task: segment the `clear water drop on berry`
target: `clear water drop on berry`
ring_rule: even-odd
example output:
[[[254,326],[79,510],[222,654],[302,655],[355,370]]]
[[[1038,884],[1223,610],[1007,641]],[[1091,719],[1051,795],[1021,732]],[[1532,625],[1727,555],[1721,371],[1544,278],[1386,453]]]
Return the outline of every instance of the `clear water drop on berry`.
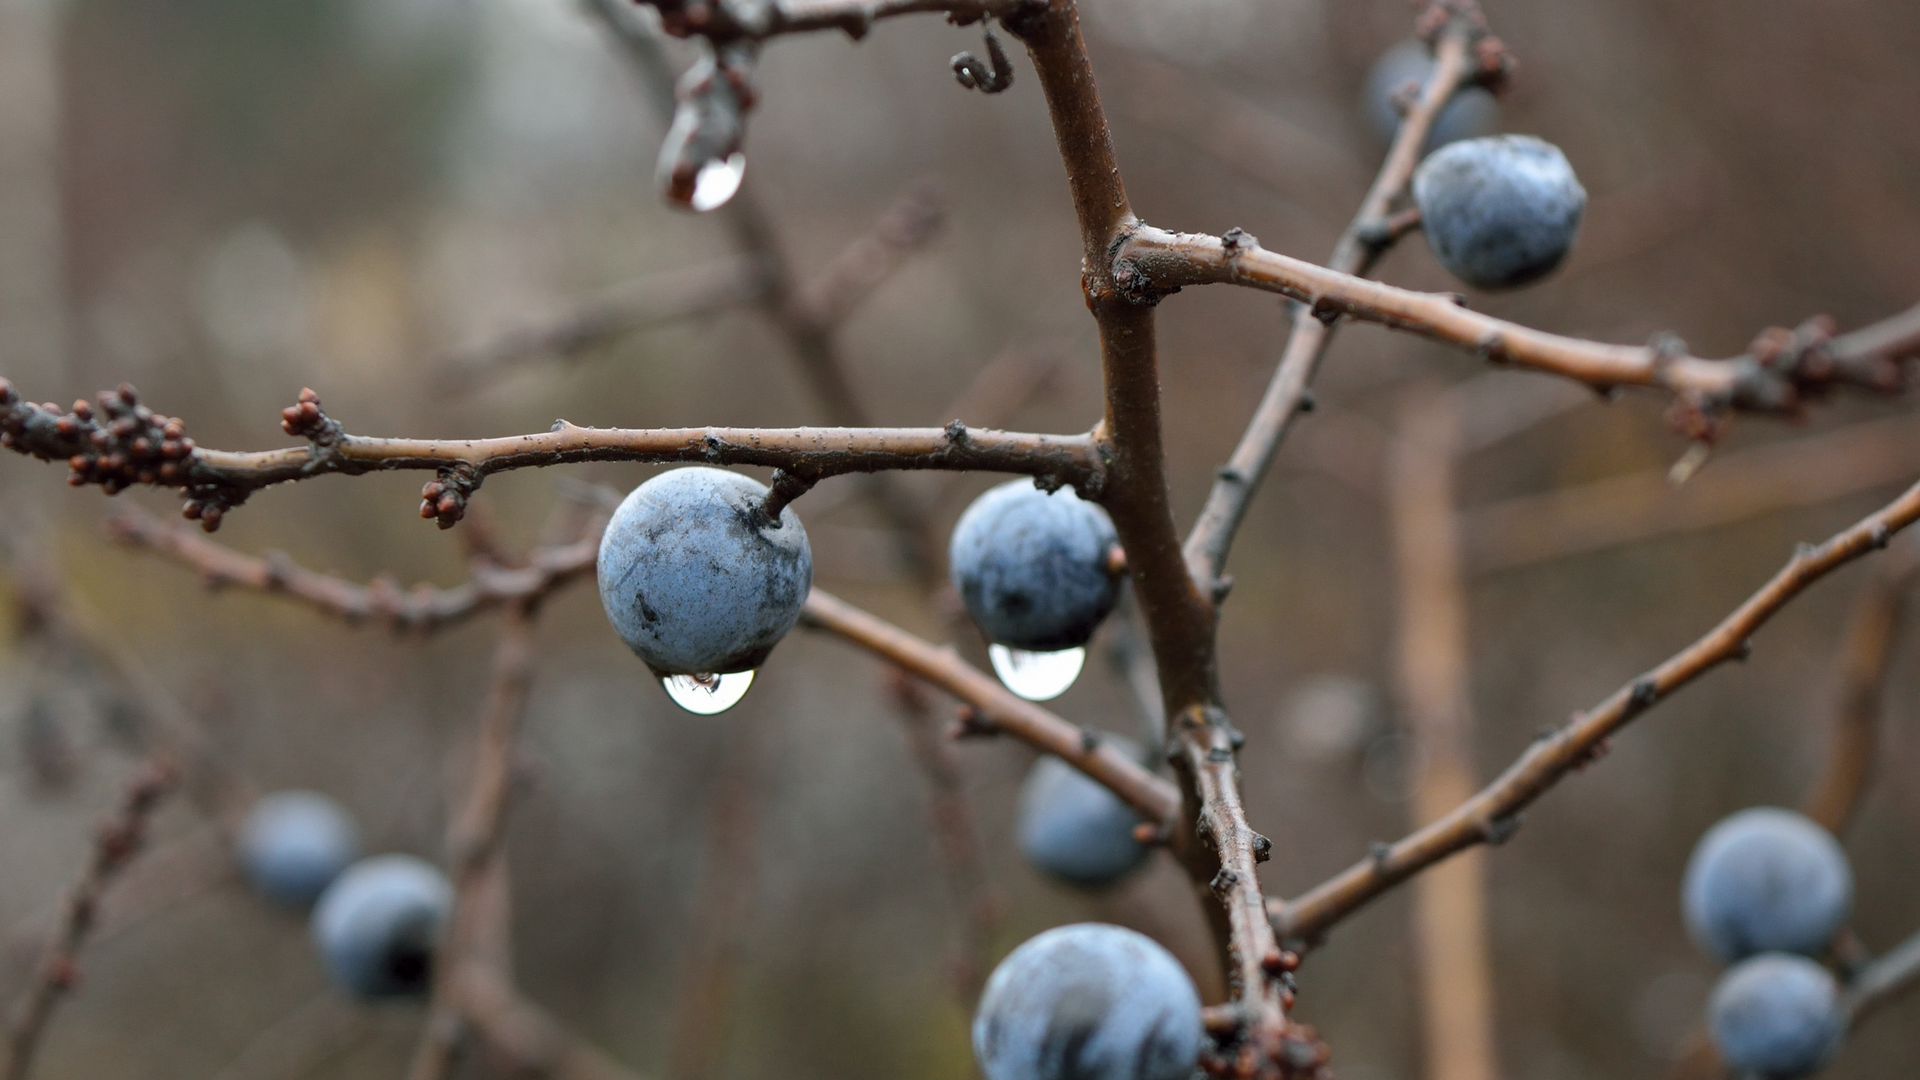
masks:
[[[699,170],[686,204],[688,209],[701,213],[718,209],[730,201],[741,186],[746,166],[744,153],[736,152],[723,159],[716,158],[705,162]]]
[[[663,677],[662,684],[671,699],[688,712],[703,716],[715,715],[730,709],[744,697],[754,680],[754,670],[734,673],[718,674],[673,675]]]
[[[1047,701],[1059,697],[1074,684],[1084,665],[1087,650],[1079,648],[1050,652],[1036,652],[1018,649],[995,643],[989,646],[989,655],[993,668],[1005,686],[1014,693],[1030,701]]]

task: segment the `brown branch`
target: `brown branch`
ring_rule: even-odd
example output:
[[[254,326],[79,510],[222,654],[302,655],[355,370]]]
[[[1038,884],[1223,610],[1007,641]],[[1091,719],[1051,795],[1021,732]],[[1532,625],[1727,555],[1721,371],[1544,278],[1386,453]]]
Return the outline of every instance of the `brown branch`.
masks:
[[[1859,423],[1821,435],[1764,445],[1716,456],[1700,475],[1677,493],[1665,467],[1507,499],[1466,511],[1468,560],[1475,574],[1489,574],[1676,534],[1730,525],[1787,509],[1810,506],[1905,482],[1911,475],[1911,462],[1920,456],[1920,430],[1909,415]]]
[[[1867,788],[1879,743],[1878,736],[1886,683],[1915,580],[1920,577],[1920,549],[1903,542],[1855,605],[1839,657],[1838,694],[1834,705],[1828,755],[1823,770],[1802,805],[1806,814],[1831,832],[1842,834],[1851,822]]]
[[[1456,503],[1457,466],[1461,459],[1460,418],[1451,401],[1428,388],[1411,393],[1400,412],[1388,481],[1388,505],[1396,558],[1399,603],[1395,685],[1417,763],[1409,809],[1415,826],[1438,817],[1471,797],[1475,789],[1466,583],[1461,560]],[[1470,854],[1421,876],[1415,883],[1414,912],[1420,1007],[1424,1021],[1426,1074],[1432,1080],[1491,1080],[1498,1075],[1493,1026],[1493,976],[1488,939],[1484,863]]]
[[[367,586],[306,569],[280,553],[254,557],[201,537],[189,528],[161,521],[139,510],[129,510],[110,519],[109,528],[116,541],[150,552],[196,570],[210,589],[238,587],[288,598],[322,614],[353,624],[376,622],[398,632],[432,632],[456,625],[484,612],[533,603],[579,579],[594,575],[601,518],[578,540],[532,551],[523,567],[504,568],[485,560],[473,560],[471,580],[449,588],[420,585],[404,589],[382,578]]]
[[[1244,232],[1230,232],[1225,238],[1140,226],[1119,249],[1116,263],[1130,272],[1132,288],[1145,297],[1203,284],[1236,284],[1285,295],[1306,305],[1320,317],[1344,316],[1401,330],[1480,354],[1489,360],[1561,376],[1607,391],[1621,386],[1664,389],[1709,416],[1728,410],[1778,414],[1795,413],[1808,399],[1837,386],[1889,392],[1902,386],[1901,362],[1920,356],[1920,305],[1847,335],[1833,336],[1822,319],[1811,320],[1796,331],[1773,329],[1763,332],[1747,354],[1727,360],[1701,359],[1668,339],[1645,346],[1612,345],[1544,332],[1469,310],[1457,295],[1418,292],[1371,281],[1266,250]]]
[[[1207,583],[1221,578],[1231,543],[1293,420],[1301,413],[1310,383],[1333,336],[1335,325],[1296,305],[1289,339],[1271,382],[1226,466],[1221,469],[1186,543],[1186,557],[1195,576]],[[1471,68],[1469,50],[1474,30],[1465,20],[1455,20],[1439,40],[1434,67],[1403,123],[1361,206],[1338,241],[1328,265],[1344,273],[1365,276],[1401,234],[1388,227],[1391,205],[1404,193],[1436,118],[1463,84]]]
[[[762,40],[776,36],[825,30],[839,30],[858,40],[879,20],[905,15],[929,13],[945,14],[952,23],[967,23],[1029,7],[1041,0],[772,0],[763,4],[749,4],[734,0],[639,0],[659,11],[664,29],[673,36],[701,36],[717,42],[747,39]]]
[[[532,685],[535,599],[516,600],[507,610],[492,659],[487,697],[479,715],[477,746],[463,801],[447,832],[455,900],[450,925],[437,946],[435,979],[425,1027],[410,1070],[411,1080],[445,1080],[453,1074],[464,1040],[467,1008],[461,994],[461,974],[471,966],[484,965],[509,979],[507,866],[504,857],[505,834],[516,769],[517,744]]]
[[[722,1074],[734,1019],[735,989],[741,967],[741,953],[753,924],[751,903],[758,878],[759,861],[758,842],[766,779],[762,771],[778,733],[777,714],[761,718],[720,750],[723,759],[713,768],[715,789],[705,812],[706,833],[692,923],[686,932],[670,1023],[666,1074],[676,1080],[700,1080]]]
[[[1223,1054],[1235,1059],[1228,1068],[1245,1076],[1308,1076],[1317,1073],[1325,1051],[1286,1017],[1292,994],[1283,984],[1285,958],[1268,919],[1256,869],[1271,845],[1250,827],[1238,787],[1236,753],[1240,738],[1217,701],[1214,600],[1189,574],[1168,504],[1152,299],[1135,290],[1128,265],[1111,254],[1138,227],[1125,190],[1073,0],[1051,0],[1045,8],[1002,20],[1027,46],[1046,100],[1082,238],[1082,286],[1099,331],[1106,410],[1100,431],[1110,481],[1098,497],[1113,518],[1147,624],[1176,747],[1172,751],[1181,780],[1182,817],[1196,825],[1171,834],[1172,845],[1194,879],[1214,895],[1209,909],[1242,1026]]]
[[[67,895],[61,922],[49,941],[33,981],[13,1010],[4,1049],[0,1051],[0,1079],[23,1080],[29,1076],[42,1036],[58,1001],[79,979],[78,954],[94,926],[103,893],[145,843],[151,814],[177,781],[174,767],[161,758],[138,765],[111,817],[101,823],[95,835],[89,865]]]
[[[834,633],[951,695],[968,706],[971,732],[1004,734],[1060,758],[1105,785],[1152,822],[1172,821],[1178,807],[1178,797],[1171,784],[1144,769],[1122,750],[1003,688],[996,679],[966,663],[949,648],[935,646],[817,588],[809,595],[801,625]]]
[[[549,432],[495,438],[442,440],[353,436],[325,414],[312,390],[283,413],[283,427],[310,438],[309,446],[257,452],[216,451],[195,446],[178,420],[152,414],[129,386],[99,396],[99,405],[77,401],[72,412],[24,401],[0,378],[0,445],[43,460],[68,462],[73,484],[99,483],[111,494],[134,484],[182,488],[188,497],[186,513],[212,531],[223,514],[260,488],[330,474],[355,475],[387,470],[434,470],[439,476],[423,490],[422,514],[450,526],[463,514],[468,496],[489,473],[583,461],[690,462],[778,467],[813,478],[891,469],[934,469],[1001,471],[1045,477],[1098,492],[1102,474],[1091,436],[1029,435],[951,426],[947,428],[629,429],[586,428],[559,420]]]
[[[600,1050],[573,1036],[545,1011],[519,993],[507,979],[487,965],[470,964],[458,972],[458,995],[475,1034],[517,1067],[511,1075],[562,1080],[639,1080],[639,1075]]]
[[[1542,734],[1498,779],[1448,814],[1308,891],[1298,899],[1272,906],[1275,922],[1283,936],[1315,939],[1380,894],[1451,855],[1481,843],[1505,841],[1519,824],[1517,814],[1574,770],[1591,761],[1605,740],[1655,705],[1722,664],[1746,656],[1751,636],[1800,593],[1842,566],[1886,546],[1892,536],[1920,518],[1920,484],[1820,545],[1802,546],[1773,578],[1704,636],[1557,729]]]

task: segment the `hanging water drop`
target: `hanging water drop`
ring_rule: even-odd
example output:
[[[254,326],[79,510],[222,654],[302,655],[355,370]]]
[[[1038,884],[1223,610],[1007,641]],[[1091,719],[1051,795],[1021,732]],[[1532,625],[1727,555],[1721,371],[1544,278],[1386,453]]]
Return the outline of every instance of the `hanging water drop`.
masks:
[[[697,173],[687,205],[692,211],[704,213],[717,209],[729,202],[740,187],[743,180],[746,163],[744,153],[736,152],[723,159],[709,160],[702,165]]]
[[[744,697],[754,680],[754,671],[720,674],[670,675],[662,678],[662,684],[670,698],[681,707],[691,713],[702,716],[715,715],[730,709]]]
[[[1047,701],[1058,697],[1073,685],[1084,665],[1087,649],[1080,647],[1051,652],[1032,652],[994,643],[989,646],[989,655],[993,668],[1005,686],[1019,696],[1031,701]]]

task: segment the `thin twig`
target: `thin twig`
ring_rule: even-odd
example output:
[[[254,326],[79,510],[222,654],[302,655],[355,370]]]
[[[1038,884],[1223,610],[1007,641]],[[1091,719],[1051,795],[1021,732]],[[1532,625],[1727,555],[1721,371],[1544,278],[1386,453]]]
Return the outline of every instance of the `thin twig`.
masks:
[[[197,570],[209,589],[237,587],[282,596],[348,624],[377,623],[398,632],[429,633],[457,625],[483,613],[537,601],[594,572],[599,536],[598,524],[578,540],[533,550],[523,567],[505,569],[485,560],[473,560],[470,580],[448,588],[423,585],[403,588],[383,579],[364,585],[304,568],[284,555],[249,556],[133,508],[110,519],[109,528],[115,539],[134,548],[149,551]]]
[[[532,686],[535,600],[525,598],[507,607],[490,666],[487,696],[479,715],[476,751],[462,805],[453,818],[448,837],[455,899],[451,922],[438,945],[435,958],[436,975],[426,1023],[409,1073],[411,1080],[445,1080],[452,1075],[464,1040],[467,1008],[461,996],[461,974],[471,966],[486,965],[509,979],[507,871],[503,853],[508,812],[513,791],[519,733]]]
[[[1877,752],[1884,694],[1916,578],[1920,578],[1920,549],[1902,542],[1855,604],[1839,657],[1838,690],[1832,709],[1831,731],[1825,766],[1802,805],[1807,815],[1835,834],[1842,834],[1851,823],[1868,786]]]
[[[1332,339],[1335,326],[1296,306],[1288,341],[1271,382],[1232,455],[1220,471],[1185,545],[1191,570],[1202,582],[1220,579],[1232,540],[1294,419],[1301,413],[1313,376]],[[1436,118],[1460,88],[1470,68],[1469,46],[1472,29],[1463,21],[1455,21],[1439,39],[1434,66],[1403,123],[1361,206],[1337,243],[1328,266],[1343,272],[1364,277],[1400,234],[1380,231],[1394,201],[1404,193]]]
[[[1886,506],[1818,545],[1803,545],[1774,577],[1704,636],[1560,727],[1544,733],[1494,782],[1438,820],[1372,855],[1294,900],[1272,906],[1275,923],[1283,935],[1312,940],[1384,892],[1451,855],[1478,844],[1506,840],[1518,825],[1518,813],[1579,767],[1591,761],[1605,740],[1652,707],[1718,666],[1747,655],[1750,638],[1782,608],[1810,586],[1846,564],[1887,546],[1891,537],[1920,518],[1920,485],[1915,485]]]
[[[1749,353],[1723,361],[1696,357],[1668,338],[1646,346],[1613,345],[1549,333],[1471,311],[1457,295],[1417,292],[1350,275],[1264,249],[1244,232],[1221,237],[1196,233],[1175,233],[1144,225],[1132,231],[1114,261],[1131,275],[1131,288],[1148,296],[1204,284],[1235,284],[1289,296],[1323,317],[1344,316],[1412,333],[1482,355],[1486,359],[1572,379],[1606,392],[1621,387],[1650,387],[1668,391],[1708,416],[1729,410],[1773,414],[1794,414],[1812,397],[1839,386],[1891,393],[1903,385],[1902,362],[1920,355],[1920,305],[1848,334],[1836,336],[1817,318],[1792,331],[1772,328],[1762,333]]]
[[[959,699],[969,707],[967,733],[1004,734],[1060,758],[1105,785],[1152,822],[1172,821],[1179,805],[1179,795],[1167,781],[1147,771],[1121,750],[1045,709],[1006,690],[995,678],[967,664],[952,649],[935,646],[815,587],[807,601],[801,625],[828,631],[866,650]]]
[[[1047,477],[1097,493],[1101,468],[1090,435],[1020,435],[990,430],[934,428],[642,429],[587,428],[561,420],[545,433],[492,438],[443,440],[353,436],[325,413],[310,389],[283,414],[283,426],[312,440],[309,446],[254,452],[217,451],[195,446],[179,421],[150,413],[129,386],[99,396],[99,407],[80,401],[70,412],[21,400],[6,380],[0,378],[0,445],[43,460],[68,462],[75,484],[98,483],[111,494],[136,484],[185,489],[188,515],[212,531],[223,514],[263,487],[337,473],[351,475],[390,470],[432,470],[440,475],[423,489],[422,515],[451,526],[464,512],[467,498],[487,474],[583,461],[690,462],[778,467],[817,478],[892,469],[949,469],[1002,471]]]
[[[113,814],[98,826],[88,867],[66,896],[62,921],[49,941],[32,983],[14,1008],[0,1060],[0,1079],[23,1080],[29,1075],[44,1031],[60,998],[79,981],[78,955],[96,922],[96,916],[103,893],[146,842],[151,815],[176,782],[176,769],[162,758],[141,763],[124,788]]]
[[[1850,1025],[1856,1027],[1874,1012],[1920,985],[1920,934],[1915,934],[1879,957],[1854,975],[1848,985],[1844,999]]]

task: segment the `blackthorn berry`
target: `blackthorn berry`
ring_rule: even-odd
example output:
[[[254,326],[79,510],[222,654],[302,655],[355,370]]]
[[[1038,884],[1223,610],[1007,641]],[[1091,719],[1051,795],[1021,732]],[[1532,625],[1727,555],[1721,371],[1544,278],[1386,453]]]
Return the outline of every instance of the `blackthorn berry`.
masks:
[[[445,876],[429,863],[409,855],[384,855],[365,859],[348,869],[322,895],[312,917],[312,936],[335,983],[357,998],[376,999],[409,996],[424,992],[430,985],[434,950],[452,908],[453,892]]]
[[[269,899],[289,906],[304,907],[312,903],[360,854],[358,832],[350,816],[336,801],[315,792],[291,790],[265,795],[252,806],[240,830],[237,847],[242,868],[250,883]]]
[[[1760,952],[1788,952],[1812,955],[1823,952],[1850,915],[1853,889],[1852,873],[1846,855],[1831,834],[1803,815],[1778,808],[1752,808],[1732,815],[1711,828],[1697,844],[1686,870],[1682,900],[1688,925],[1699,946],[1728,963]]]
[[[1048,930],[1020,946],[997,966],[985,989],[973,1027],[974,1052],[987,1080],[1185,1080],[1195,1069],[1203,1038],[1199,996],[1190,978],[1170,952],[1135,930],[1090,922]]]
[[[1435,62],[1426,45],[1417,41],[1404,41],[1382,54],[1368,74],[1363,98],[1368,121],[1384,142],[1395,138],[1404,117],[1397,98],[1410,87],[1416,94],[1433,69]],[[1423,150],[1429,151],[1457,141],[1490,134],[1497,128],[1499,107],[1491,92],[1474,85],[1459,91],[1437,116]]]
[[[1116,602],[1119,584],[1108,563],[1118,538],[1105,510],[1065,488],[1048,494],[1022,478],[994,487],[975,500],[957,522],[950,544],[951,577],[971,617],[992,642],[1035,652],[1064,650],[1084,645]]]
[[[1036,868],[1066,883],[1083,888],[1095,889],[1115,884],[1143,863],[1149,850],[1134,838],[1134,829],[1142,821],[1136,812],[1109,789],[1055,756],[1045,756],[1035,763],[1021,791],[1016,832],[1021,852]],[[1112,742],[1137,758],[1137,747],[1122,738],[1109,737]]]
[[[1443,266],[1466,283],[1489,289],[1516,287],[1537,280],[1557,268],[1572,247],[1586,203],[1586,194],[1564,154],[1555,146],[1532,136],[1504,135],[1460,141],[1436,150],[1415,170],[1413,193],[1430,247]]]
[[[774,646],[796,624],[811,587],[812,557],[805,531],[789,506],[775,522],[763,512],[768,488],[747,477],[716,468],[690,467],[663,472],[636,488],[619,506],[604,533],[598,555],[599,588],[605,609],[618,634],[657,675],[706,675],[750,671],[760,665]]]
[[[1768,1080],[1784,1080],[1809,1075],[1823,1066],[1838,1049],[1847,1025],[1835,978],[1817,963],[1798,955],[1767,953],[1740,962],[1722,977],[1709,1002],[1709,1030],[1723,1060],[1741,1075]]]

